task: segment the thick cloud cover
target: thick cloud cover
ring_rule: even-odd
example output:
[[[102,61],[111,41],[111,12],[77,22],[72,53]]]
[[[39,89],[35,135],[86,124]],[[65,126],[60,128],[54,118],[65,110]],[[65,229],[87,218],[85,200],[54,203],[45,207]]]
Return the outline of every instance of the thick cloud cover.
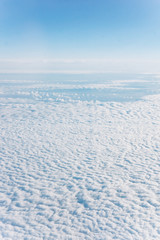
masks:
[[[113,101],[94,101],[90,99],[86,100],[80,95],[80,99],[73,99],[70,92],[64,96],[64,92],[60,90],[62,85],[56,85],[51,94],[49,85],[33,84],[31,90],[29,82],[21,84],[17,81],[12,81],[12,85],[6,81],[1,81],[0,128],[1,133],[0,138],[1,143],[0,158],[1,165],[0,172],[0,239],[122,239],[135,239],[139,240],[160,238],[160,166],[159,162],[160,158],[159,146],[160,140],[160,120],[160,95],[155,95],[144,97],[138,101],[127,102]],[[82,87],[83,93],[79,92],[74,94],[88,94],[86,85]],[[93,84],[90,88],[99,90],[100,86]],[[112,87],[106,84],[106,88]]]

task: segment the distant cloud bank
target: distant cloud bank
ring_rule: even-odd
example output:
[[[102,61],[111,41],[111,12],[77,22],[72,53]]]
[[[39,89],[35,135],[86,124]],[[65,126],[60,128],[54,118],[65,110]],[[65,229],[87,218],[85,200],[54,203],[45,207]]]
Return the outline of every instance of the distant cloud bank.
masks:
[[[0,59],[0,73],[23,73],[21,72],[28,73],[100,73],[115,72],[148,73],[160,73],[159,70],[160,60],[156,60],[138,59],[97,59],[77,59],[50,59],[44,58],[42,59]]]

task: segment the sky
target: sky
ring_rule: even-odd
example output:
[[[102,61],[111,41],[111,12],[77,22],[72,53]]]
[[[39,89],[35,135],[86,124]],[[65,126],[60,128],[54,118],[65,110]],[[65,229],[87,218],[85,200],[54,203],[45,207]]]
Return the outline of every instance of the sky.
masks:
[[[0,0],[0,72],[150,72],[155,73],[160,72],[160,45],[159,41],[160,37],[160,0],[22,0]]]

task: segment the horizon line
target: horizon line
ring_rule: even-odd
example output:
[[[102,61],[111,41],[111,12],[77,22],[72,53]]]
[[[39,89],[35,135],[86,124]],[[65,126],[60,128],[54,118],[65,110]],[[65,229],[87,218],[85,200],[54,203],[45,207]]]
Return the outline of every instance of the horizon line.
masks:
[[[3,71],[5,70],[1,71],[0,69],[0,74],[53,74],[51,73],[56,74],[105,74],[109,73],[114,74],[135,74],[152,75],[160,75],[160,72],[139,72],[123,71],[91,71],[87,70],[85,71],[81,70],[83,71],[75,70],[61,70],[63,71],[55,70],[51,70],[47,71],[49,70],[43,71],[18,71],[20,70],[16,71]]]

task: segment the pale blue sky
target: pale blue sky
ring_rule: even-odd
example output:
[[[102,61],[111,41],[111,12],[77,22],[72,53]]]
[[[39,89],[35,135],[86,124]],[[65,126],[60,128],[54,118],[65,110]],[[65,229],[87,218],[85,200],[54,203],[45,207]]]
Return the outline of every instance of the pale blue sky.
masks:
[[[20,70],[29,71],[110,71],[145,71],[158,72],[160,61],[160,0],[0,0],[0,71],[16,71]]]

